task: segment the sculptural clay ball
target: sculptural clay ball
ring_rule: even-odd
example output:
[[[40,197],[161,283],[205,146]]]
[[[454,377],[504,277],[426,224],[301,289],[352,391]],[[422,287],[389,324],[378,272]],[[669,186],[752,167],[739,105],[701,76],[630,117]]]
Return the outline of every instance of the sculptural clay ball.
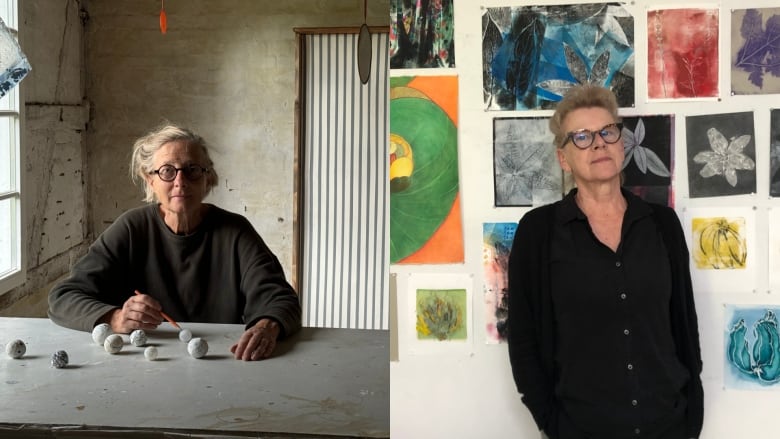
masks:
[[[184,342],[189,342],[192,338],[192,332],[188,329],[182,329],[179,333],[179,339]]]
[[[207,354],[208,350],[208,343],[203,339],[198,337],[190,340],[187,347],[189,354],[194,358],[201,358]]]
[[[93,340],[99,345],[103,345],[105,340],[108,335],[112,334],[112,330],[109,324],[105,323],[101,323],[93,328],[92,335]]]
[[[158,356],[158,352],[157,348],[153,346],[148,346],[144,351],[144,356],[147,360],[152,361],[156,360]]]
[[[124,344],[124,342],[121,336],[117,334],[112,334],[105,338],[104,344],[104,348],[107,352],[111,354],[115,354],[121,351]]]
[[[6,345],[6,352],[8,356],[14,359],[19,359],[24,355],[26,351],[26,347],[25,343],[21,340],[17,339],[10,342]]]
[[[130,335],[130,342],[135,346],[139,347],[144,346],[147,342],[147,336],[144,330],[138,329],[133,331]]]
[[[68,365],[69,360],[67,352],[63,350],[59,350],[52,355],[51,362],[51,366],[59,369],[64,368]]]

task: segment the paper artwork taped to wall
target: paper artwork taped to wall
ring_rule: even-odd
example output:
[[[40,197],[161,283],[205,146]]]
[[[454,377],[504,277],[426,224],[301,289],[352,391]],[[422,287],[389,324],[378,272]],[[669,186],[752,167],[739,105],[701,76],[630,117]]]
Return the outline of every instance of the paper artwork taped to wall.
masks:
[[[508,262],[515,232],[517,228],[517,223],[483,223],[483,261],[484,295],[486,326],[486,338],[488,344],[496,344],[506,340],[507,330],[506,320],[508,315]]]
[[[752,390],[763,389],[780,390],[780,332],[778,328],[777,306],[745,306],[727,305],[725,315],[725,352],[724,383],[726,388]]]
[[[4,22],[0,18],[0,99],[4,96],[22,80],[31,71],[31,67],[25,55],[22,51],[14,35],[6,26]]]
[[[462,225],[459,195],[457,118],[458,81],[456,76],[419,76],[415,77],[391,77],[390,82],[390,142],[389,149],[390,171],[390,263],[412,264],[417,263],[455,263],[464,261]]]
[[[493,123],[494,139],[494,181],[495,203],[496,207],[511,206],[536,206],[550,203],[562,199],[562,171],[558,163],[552,136],[548,129],[549,118],[496,118]]]
[[[773,225],[769,228],[768,235],[768,244],[769,248],[768,257],[769,287],[771,292],[777,294],[780,290],[780,227],[775,226],[780,224],[780,207],[769,208],[768,215],[768,224]]]
[[[770,141],[769,145],[770,151],[770,171],[769,192],[771,197],[780,197],[780,110],[776,109],[772,109],[770,112]]]
[[[624,187],[647,201],[670,206],[674,205],[672,185],[673,163],[674,150],[673,146],[674,132],[674,120],[672,115],[652,115],[623,117],[622,139],[624,144],[625,157],[623,165]]]
[[[719,79],[719,13],[717,7],[707,8],[656,9],[648,11],[647,18],[648,58],[648,97],[652,100],[715,98],[719,93],[718,83]]]
[[[755,9],[738,9],[732,10],[731,49],[732,56],[731,63],[731,92],[736,95],[780,93],[780,65],[777,61],[780,57],[780,45],[776,44],[780,36],[780,8],[757,8]]]
[[[389,52],[391,69],[455,67],[454,39],[453,0],[442,0],[422,2],[407,0],[390,0],[390,42]]]
[[[746,242],[745,219],[741,218],[713,217],[711,218],[692,218],[692,225],[693,247],[691,251],[692,258],[697,269],[744,269],[747,261],[748,251]]]
[[[754,120],[752,112],[734,113],[686,117],[686,132],[689,190],[690,198],[723,196],[755,193],[756,189]]]
[[[416,289],[416,332],[418,340],[436,340],[440,341],[467,340],[467,293],[465,289]]]
[[[621,107],[634,107],[634,19],[620,3],[592,3],[588,4],[545,6],[499,7],[485,8],[482,18],[483,95],[487,110],[519,110],[552,109],[570,87],[580,84],[596,84],[610,88],[615,94]]]

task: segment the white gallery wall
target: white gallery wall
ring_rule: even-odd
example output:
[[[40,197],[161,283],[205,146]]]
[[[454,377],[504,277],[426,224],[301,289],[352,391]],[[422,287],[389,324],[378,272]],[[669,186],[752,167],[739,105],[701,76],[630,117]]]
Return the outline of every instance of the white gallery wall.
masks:
[[[538,430],[515,389],[510,370],[506,344],[487,344],[485,306],[483,295],[483,223],[517,222],[531,207],[495,207],[493,171],[493,118],[551,116],[550,110],[512,111],[486,111],[482,87],[482,16],[486,7],[575,4],[596,2],[538,0],[534,2],[518,1],[455,1],[454,21],[456,64],[455,68],[391,70],[391,77],[423,75],[449,75],[458,76],[458,137],[460,190],[465,256],[463,264],[421,265],[392,265],[391,274],[397,317],[393,331],[397,348],[391,355],[391,429],[393,438],[466,438],[491,437],[539,438]],[[778,262],[780,230],[780,198],[770,198],[770,109],[780,108],[780,94],[731,95],[731,18],[733,9],[780,7],[780,2],[767,0],[726,0],[716,3],[684,3],[685,7],[719,8],[719,98],[703,100],[648,101],[647,96],[647,12],[651,9],[683,6],[678,2],[638,0],[621,4],[634,18],[635,107],[620,109],[623,116],[674,114],[674,166],[673,185],[675,208],[691,243],[691,218],[702,216],[738,216],[746,218],[747,267],[743,270],[693,270],[695,293],[704,366],[705,410],[703,438],[778,438],[773,422],[780,407],[780,384],[736,388],[726,382],[729,373],[724,356],[728,330],[726,321],[734,306],[780,308],[780,287],[777,280]],[[752,111],[754,120],[756,193],[722,197],[690,197],[688,185],[688,155],[686,145],[686,117]],[[468,339],[422,345],[416,339],[413,290],[422,283],[421,278],[447,289],[454,283],[468,290]],[[690,172],[700,171],[700,164]]]

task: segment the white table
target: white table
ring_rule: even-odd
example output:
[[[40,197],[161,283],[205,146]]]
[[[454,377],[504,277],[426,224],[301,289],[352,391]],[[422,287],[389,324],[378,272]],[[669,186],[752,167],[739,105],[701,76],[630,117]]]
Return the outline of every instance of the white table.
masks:
[[[185,342],[178,340],[178,330],[165,323],[157,330],[148,332],[150,344],[157,346],[160,357],[155,361],[145,360],[142,347],[131,346],[128,335],[123,335],[125,345],[120,353],[112,355],[93,342],[91,334],[59,327],[47,319],[0,318],[0,437],[76,437],[75,432],[111,433],[111,437],[175,437],[179,434],[189,437],[330,437],[389,437],[389,337],[386,331],[306,328],[279,344],[274,357],[259,362],[246,362],[233,359],[228,349],[244,331],[241,325],[179,323],[209,343],[208,355],[200,360],[188,356]],[[20,360],[5,355],[5,345],[17,337],[27,344],[27,352]],[[70,360],[68,368],[58,369],[51,367],[51,354],[60,349],[67,351]]]

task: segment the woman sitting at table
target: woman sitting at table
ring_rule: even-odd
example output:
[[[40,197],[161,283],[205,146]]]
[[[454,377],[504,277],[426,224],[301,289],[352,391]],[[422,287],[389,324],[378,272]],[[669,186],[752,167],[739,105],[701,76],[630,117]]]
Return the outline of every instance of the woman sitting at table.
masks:
[[[301,325],[301,310],[298,296],[286,280],[281,264],[246,218],[202,201],[219,180],[204,139],[190,130],[174,125],[164,125],[135,142],[130,167],[134,181],[141,180],[144,185],[147,205],[126,211],[98,237],[84,257],[76,263],[68,277],[49,292],[49,318],[59,325],[89,332],[99,323],[108,323],[115,333],[128,333],[135,329],[154,330],[163,320],[162,310],[177,321],[216,323],[245,323],[246,330],[231,350],[236,359],[257,360],[270,357],[278,340],[298,330]]]

